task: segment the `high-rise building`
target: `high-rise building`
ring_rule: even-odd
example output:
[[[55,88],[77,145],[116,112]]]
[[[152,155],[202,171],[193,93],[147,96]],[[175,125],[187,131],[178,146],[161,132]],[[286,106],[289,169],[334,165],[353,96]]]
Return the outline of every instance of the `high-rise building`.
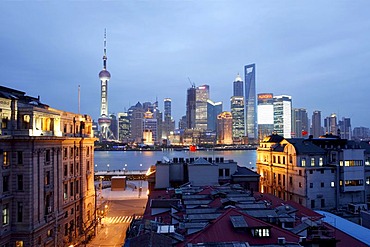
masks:
[[[145,111],[143,122],[143,143],[147,145],[153,145],[157,143],[158,142],[157,135],[157,119],[152,116],[154,115],[149,109],[146,113]]]
[[[343,140],[344,139],[352,140],[352,135],[351,120],[352,119],[343,117],[341,121],[340,119],[339,122],[340,136]]]
[[[274,129],[274,106],[273,101],[274,103],[273,94],[271,93],[260,93],[262,94],[258,94],[257,117],[258,115],[258,137],[259,141],[262,141],[265,137],[270,135],[273,133]]]
[[[328,135],[329,134],[337,135],[338,133],[337,117],[335,113],[334,113],[324,119],[324,125],[325,131]]]
[[[118,132],[119,130],[118,137],[118,141],[126,143],[131,142],[130,138],[131,134],[130,124],[130,120],[129,116],[127,112],[122,112],[124,113],[118,113]]]
[[[244,67],[245,79],[245,96],[244,94],[245,100],[245,122],[246,134],[250,142],[254,142],[257,141],[258,136],[257,135],[258,131],[257,130],[257,107],[255,77],[256,77],[255,64],[249,64],[251,65],[247,65]]]
[[[308,125],[308,114],[306,109],[302,108],[293,108],[292,113],[292,137],[300,138],[305,137],[307,137],[309,132]]]
[[[207,128],[207,101],[209,98],[209,86],[207,85],[201,85],[203,86],[198,86],[196,89],[196,98],[195,119],[195,128],[201,130],[206,130]]]
[[[238,144],[242,144],[244,141],[245,134],[244,113],[244,97],[242,96],[232,96],[230,100],[232,119],[232,129],[233,143]]]
[[[186,129],[194,129],[195,127],[196,109],[196,89],[194,83],[191,88],[188,88],[187,93],[186,112]]]
[[[353,130],[353,139],[357,141],[370,141],[370,128],[364,127],[355,127]]]
[[[116,114],[110,114],[111,122],[109,129],[111,130],[111,135],[115,141],[116,140],[118,139],[118,120],[116,116],[114,115]]]
[[[0,110],[2,118],[0,129],[1,134],[0,149],[0,159],[2,165],[0,169],[0,206],[2,214],[0,221],[0,246],[73,246],[93,233],[97,222],[97,208],[95,202],[94,177],[94,141],[92,129],[92,120],[90,116],[57,110],[41,102],[39,98],[28,96],[23,92],[5,87],[0,87]]]
[[[231,112],[221,112],[217,117],[217,143],[220,144],[224,144],[228,145],[233,143],[232,132],[232,116]]]
[[[143,122],[145,110],[144,110],[142,105],[139,101],[135,106],[131,106],[128,111],[128,115],[130,120],[130,124],[131,136],[132,142],[138,143],[142,143],[143,126]]]
[[[174,132],[175,127],[175,123],[172,117],[171,112],[171,106],[172,100],[169,98],[165,98],[164,101],[164,116],[163,131],[162,136],[164,139],[168,139],[168,137],[173,130]]]
[[[241,77],[238,73],[233,83],[233,96],[243,97],[244,95],[243,87],[243,83],[244,83]]]
[[[105,31],[104,40],[104,45],[103,66],[103,70],[99,72],[99,76],[101,83],[101,100],[100,117],[98,120],[99,125],[100,129],[100,139],[101,141],[105,141],[111,139],[114,139],[114,137],[112,138],[110,128],[109,128],[111,124],[111,120],[108,114],[108,83],[112,75],[108,72],[107,67],[107,63],[106,42],[106,33]]]
[[[317,138],[324,134],[323,133],[321,122],[321,111],[315,110],[312,115],[312,119],[311,132],[310,134],[314,137],[312,138]]]
[[[217,117],[222,111],[222,102],[214,102],[211,100],[207,100],[207,130],[214,131],[216,131],[217,127]]]
[[[292,103],[291,96],[283,95],[279,95],[281,96],[274,96],[274,101],[273,105],[274,111],[274,130],[277,134],[282,136],[285,138],[291,138],[291,134],[292,130],[291,125]]]
[[[184,116],[182,116],[180,120],[179,118],[178,129],[183,130],[187,128],[187,119],[186,115]]]

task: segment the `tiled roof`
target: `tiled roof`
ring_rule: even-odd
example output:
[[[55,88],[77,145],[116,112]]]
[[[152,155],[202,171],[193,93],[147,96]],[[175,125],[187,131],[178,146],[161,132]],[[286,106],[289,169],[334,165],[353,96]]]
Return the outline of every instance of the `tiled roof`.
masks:
[[[287,141],[293,145],[295,147],[297,154],[310,154],[314,153],[315,154],[325,154],[326,152],[325,150],[314,144],[309,140],[298,138],[293,138],[291,139],[287,139]]]
[[[213,164],[203,158],[199,158],[197,159],[192,163],[189,165],[213,165]]]
[[[204,242],[202,243],[221,242],[230,242],[234,241],[247,242],[251,245],[264,244],[276,244],[279,237],[284,237],[287,242],[298,242],[300,237],[288,231],[275,226],[255,218],[232,208],[227,210],[223,214],[201,231],[193,235],[190,235],[185,242],[177,244],[180,246],[186,246],[187,243],[197,243]],[[232,222],[229,218],[233,216],[238,216],[243,218],[245,222],[248,227],[244,230],[236,230],[233,226]],[[261,229],[270,229],[270,237],[257,237],[252,235],[252,229],[256,228]]]

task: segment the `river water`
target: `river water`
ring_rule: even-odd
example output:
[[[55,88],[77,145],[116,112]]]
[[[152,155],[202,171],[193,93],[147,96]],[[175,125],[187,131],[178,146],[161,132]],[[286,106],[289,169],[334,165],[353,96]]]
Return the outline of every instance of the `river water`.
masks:
[[[94,151],[95,163],[95,171],[114,170],[147,170],[152,165],[156,164],[157,161],[161,161],[165,158],[171,159],[177,157],[189,158],[192,157],[224,157],[225,160],[233,160],[237,162],[239,166],[244,166],[250,168],[255,168],[256,158],[256,150],[244,150],[222,151],[197,151],[193,152],[185,151],[163,150],[165,151]]]

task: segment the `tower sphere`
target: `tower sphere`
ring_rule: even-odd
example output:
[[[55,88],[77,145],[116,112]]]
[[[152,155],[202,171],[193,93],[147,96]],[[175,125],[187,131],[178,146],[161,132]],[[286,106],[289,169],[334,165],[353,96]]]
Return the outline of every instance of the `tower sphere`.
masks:
[[[111,76],[109,72],[106,70],[102,70],[99,74],[99,76],[100,80],[105,81],[105,80],[109,80]]]

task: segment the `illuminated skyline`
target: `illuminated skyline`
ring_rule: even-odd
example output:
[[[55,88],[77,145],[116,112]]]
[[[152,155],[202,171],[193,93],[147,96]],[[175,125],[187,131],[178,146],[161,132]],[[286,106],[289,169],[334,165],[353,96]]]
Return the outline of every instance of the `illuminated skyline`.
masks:
[[[109,71],[113,74],[109,90],[109,113],[122,112],[137,102],[154,101],[157,97],[160,103],[169,96],[172,100],[172,114],[176,122],[186,113],[186,90],[190,87],[188,77],[198,86],[205,84],[210,85],[210,98],[215,101],[223,101],[225,111],[231,109],[229,100],[233,93],[232,83],[237,73],[243,74],[243,65],[255,63],[258,68],[256,76],[256,93],[270,92],[276,95],[292,95],[293,107],[307,109],[310,117],[314,110],[320,110],[323,118],[334,113],[340,118],[351,117],[352,127],[361,126],[370,127],[370,117],[366,100],[370,90],[368,62],[370,58],[370,35],[365,31],[370,29],[369,2],[360,0],[355,2],[319,1],[302,2],[290,1],[284,3],[269,1],[258,3],[251,1],[175,1],[123,1],[88,2],[80,1],[59,2],[49,1],[2,1],[0,5],[5,14],[1,16],[0,49],[3,58],[0,62],[0,69],[3,75],[1,85],[18,89],[32,95],[40,95],[43,102],[71,112],[78,112],[78,85],[81,85],[81,113],[88,113],[97,121],[100,108],[100,83],[96,72],[101,70],[101,35],[106,27],[109,35]],[[109,13],[102,18],[102,13]]]

